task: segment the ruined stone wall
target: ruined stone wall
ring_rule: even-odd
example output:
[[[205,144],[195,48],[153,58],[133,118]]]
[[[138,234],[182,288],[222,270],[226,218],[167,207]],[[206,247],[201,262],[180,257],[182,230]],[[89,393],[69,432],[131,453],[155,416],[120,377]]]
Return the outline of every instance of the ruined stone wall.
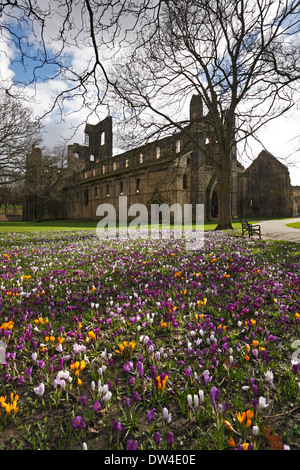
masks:
[[[75,219],[97,219],[96,211],[99,204],[112,204],[116,209],[119,218],[118,202],[120,195],[127,196],[128,207],[136,203],[144,204],[148,209],[152,203],[165,204],[171,205],[175,203],[183,204],[192,204],[193,208],[198,204],[204,204],[206,208],[206,218],[210,219],[214,209],[216,218],[218,214],[219,180],[215,167],[198,147],[205,148],[216,160],[218,156],[218,145],[210,128],[208,116],[203,117],[203,108],[201,98],[195,95],[191,99],[189,125],[181,132],[134,149],[113,157],[111,153],[112,145],[111,120],[101,121],[98,126],[86,125],[86,132],[89,136],[88,145],[82,146],[75,144],[69,146],[68,155],[70,168],[77,166],[75,173],[76,184],[70,185],[66,202],[66,213],[68,218]],[[236,153],[234,148],[232,154],[233,167],[232,200],[233,215],[237,216],[238,205],[237,166]],[[106,154],[96,154],[99,147],[99,135],[105,127],[106,133],[105,145],[109,146]],[[211,202],[214,191],[215,206],[213,209]],[[90,160],[91,153],[95,156],[94,161]]]
[[[293,212],[292,214],[294,218],[295,217],[300,216],[300,186],[292,186],[292,194]]]
[[[288,217],[292,215],[292,191],[288,169],[272,155],[266,151],[262,151],[254,162],[239,177],[239,207],[240,217]]]
[[[187,152],[188,149],[181,134],[174,137],[162,139],[158,141],[102,161],[82,170],[80,174],[79,183],[70,190],[67,212],[67,217],[73,219],[97,219],[96,212],[99,204],[112,204],[115,208],[119,219],[119,196],[127,196],[127,206],[137,203],[143,204],[150,210],[151,203],[166,204],[171,205],[175,203],[185,204],[190,202],[191,196],[191,150]]]

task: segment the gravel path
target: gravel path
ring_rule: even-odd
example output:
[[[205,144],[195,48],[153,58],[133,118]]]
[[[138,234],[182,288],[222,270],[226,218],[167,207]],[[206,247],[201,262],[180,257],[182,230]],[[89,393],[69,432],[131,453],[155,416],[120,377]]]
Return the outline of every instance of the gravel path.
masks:
[[[280,220],[270,220],[259,222],[259,224],[261,227],[262,239],[278,239],[287,241],[292,242],[300,242],[300,229],[289,227],[288,228],[287,224],[300,221],[300,217],[296,218]]]

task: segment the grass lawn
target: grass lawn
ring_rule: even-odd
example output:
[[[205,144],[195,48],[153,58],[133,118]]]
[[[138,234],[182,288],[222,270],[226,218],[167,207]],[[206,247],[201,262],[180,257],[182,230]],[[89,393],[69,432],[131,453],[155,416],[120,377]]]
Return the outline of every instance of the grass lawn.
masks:
[[[76,221],[56,220],[54,221],[32,222],[0,222],[0,233],[10,233],[33,232],[40,232],[63,231],[70,231],[91,230],[96,229],[97,221]],[[216,222],[206,222],[204,226],[204,230],[214,230],[218,224]],[[241,227],[240,222],[233,222],[233,229],[240,231]]]
[[[291,227],[300,229],[300,220],[299,222],[296,222],[292,223],[286,225],[289,227]]]
[[[54,234],[51,223],[35,225],[45,233],[29,232],[29,225],[18,225],[24,231],[0,233],[0,302],[0,446],[1,450],[65,450],[96,449],[110,451],[130,449],[186,451],[244,449],[264,450],[288,448],[299,451],[300,416],[299,365],[291,360],[299,356],[300,318],[300,267],[299,244],[243,238],[236,232],[206,231],[203,250],[187,251],[182,240],[99,240],[93,232],[94,225],[61,223],[54,225],[62,230]]]
[[[31,222],[0,222],[0,233],[10,233],[33,232],[39,232],[62,231],[89,230],[95,229],[96,225],[96,221],[87,221],[77,222],[61,220],[55,220],[55,221]]]

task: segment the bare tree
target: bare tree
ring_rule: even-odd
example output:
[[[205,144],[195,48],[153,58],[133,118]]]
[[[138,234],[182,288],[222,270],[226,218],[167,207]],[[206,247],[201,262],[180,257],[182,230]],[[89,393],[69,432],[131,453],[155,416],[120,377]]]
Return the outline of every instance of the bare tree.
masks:
[[[30,153],[33,145],[37,144],[40,140],[40,128],[39,124],[33,121],[31,115],[31,110],[23,106],[16,100],[1,92],[0,97],[0,185],[10,185],[15,182],[25,178],[26,168],[26,158]]]
[[[153,135],[164,126],[185,129],[186,123],[174,119],[172,103],[183,103],[192,93],[200,95],[207,111],[208,124],[218,144],[217,158],[207,150],[206,146],[197,143],[203,157],[215,166],[220,178],[220,208],[218,229],[231,228],[231,177],[233,148],[240,142],[245,142],[267,123],[291,109],[299,99],[300,60],[299,37],[300,1],[248,0],[179,0],[162,5],[160,28],[148,28],[130,53],[116,63],[117,88],[123,96],[130,96],[132,105],[130,119],[142,126],[145,135],[146,130]],[[152,112],[152,122],[148,117]]]
[[[162,0],[148,0],[137,2],[130,0],[22,0],[14,1],[2,1],[0,7],[0,38],[3,42],[12,44],[16,53],[13,62],[23,68],[23,79],[18,78],[6,83],[6,92],[17,97],[23,91],[22,98],[28,97],[26,90],[29,84],[33,86],[44,80],[64,79],[65,85],[53,98],[52,104],[47,113],[55,109],[59,110],[63,116],[65,103],[74,98],[81,98],[83,106],[95,111],[102,105],[108,105],[107,94],[109,90],[115,88],[115,83],[109,73],[109,61],[124,45],[134,41],[135,34],[147,24],[156,24]]]
[[[26,220],[31,220],[36,216],[37,220],[41,221],[46,205],[50,203],[51,206],[56,203],[61,204],[63,201],[63,190],[67,175],[68,177],[66,155],[64,143],[59,143],[51,150],[37,148],[33,148],[31,154],[27,160],[27,165],[26,178],[23,191],[23,197],[28,200],[25,206],[25,212],[27,211],[26,207],[29,200],[31,209],[25,215]],[[33,205],[37,205],[36,210],[32,211]]]

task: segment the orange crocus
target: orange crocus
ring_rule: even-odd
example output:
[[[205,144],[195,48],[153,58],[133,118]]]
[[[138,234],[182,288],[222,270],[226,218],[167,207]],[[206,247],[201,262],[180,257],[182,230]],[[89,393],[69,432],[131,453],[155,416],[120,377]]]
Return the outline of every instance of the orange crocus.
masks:
[[[247,418],[246,422],[246,426],[248,429],[251,425],[251,418],[253,417],[253,413],[249,408],[246,412],[246,418]]]
[[[233,437],[230,437],[229,442],[228,440],[228,444],[232,447],[235,447],[236,445],[234,440]]]

